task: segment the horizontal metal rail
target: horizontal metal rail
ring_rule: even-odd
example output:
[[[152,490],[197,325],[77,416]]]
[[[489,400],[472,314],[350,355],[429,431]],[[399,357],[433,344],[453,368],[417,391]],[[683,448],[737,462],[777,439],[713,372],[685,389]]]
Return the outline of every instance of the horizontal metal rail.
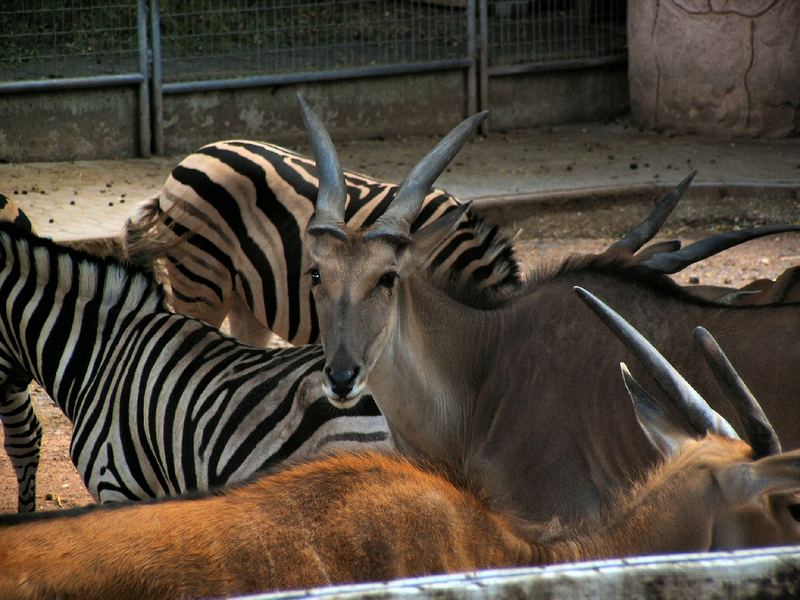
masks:
[[[338,69],[337,70],[300,72],[215,80],[163,83],[162,90],[164,94],[174,94],[194,92],[249,88],[358,78],[459,69],[469,68],[474,62],[469,58],[459,58],[417,63],[402,63]]]
[[[627,53],[621,53],[619,54],[602,57],[590,58],[570,59],[511,65],[498,65],[489,67],[488,72],[489,76],[495,76],[514,75],[528,73],[544,72],[581,69],[586,68],[593,68],[601,66],[627,63]]]
[[[44,92],[58,90],[72,90],[92,88],[134,85],[142,84],[145,80],[145,76],[141,73],[128,73],[115,75],[56,79],[48,80],[26,80],[7,82],[0,82],[0,94],[9,93]]]
[[[389,600],[434,600],[444,598],[457,598],[461,600],[486,600],[492,598],[525,598],[529,600],[571,600],[575,598],[619,599],[658,598],[725,598],[731,600],[743,600],[751,598],[797,598],[800,593],[800,546],[739,551],[647,556],[529,568],[484,571],[406,579],[381,583],[354,584],[247,596],[249,600]]]

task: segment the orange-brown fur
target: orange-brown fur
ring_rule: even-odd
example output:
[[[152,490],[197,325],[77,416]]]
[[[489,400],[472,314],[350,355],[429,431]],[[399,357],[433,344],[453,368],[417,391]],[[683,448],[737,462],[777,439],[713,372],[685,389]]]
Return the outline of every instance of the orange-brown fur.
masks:
[[[100,508],[73,515],[34,519],[0,527],[0,597],[31,598],[170,598],[225,595],[487,568],[537,564],[646,553],[707,549],[715,519],[728,509],[710,474],[737,463],[750,463],[748,445],[710,435],[702,441],[687,440],[681,452],[648,475],[646,481],[624,495],[602,519],[567,530],[527,524],[489,510],[479,498],[431,470],[424,470],[402,458],[377,454],[339,455],[297,466],[212,496],[166,500],[148,504]]]

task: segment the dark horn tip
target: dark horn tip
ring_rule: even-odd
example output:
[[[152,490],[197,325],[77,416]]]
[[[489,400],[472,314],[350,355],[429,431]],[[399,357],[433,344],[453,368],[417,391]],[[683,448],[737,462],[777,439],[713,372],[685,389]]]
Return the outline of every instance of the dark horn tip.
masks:
[[[329,137],[320,118],[319,117],[310,106],[305,99],[302,93],[298,92],[297,97],[298,103],[300,107],[303,120],[307,130],[312,129],[318,129],[324,132],[325,136]]]
[[[582,287],[578,286],[573,286],[573,290],[585,301],[590,301],[596,298],[592,295],[589,291]]]
[[[305,118],[306,113],[311,110],[302,92],[297,92],[296,96],[299,106],[300,106]]]
[[[690,184],[698,172],[696,169],[693,169],[680,183],[678,186],[679,188],[684,189]]]
[[[474,131],[487,117],[490,111],[486,110],[475,114],[462,121],[460,127],[455,128],[462,131],[465,129],[469,131]]]
[[[695,339],[698,344],[705,349],[711,350],[717,345],[714,338],[708,330],[701,326],[696,326],[693,333]]]

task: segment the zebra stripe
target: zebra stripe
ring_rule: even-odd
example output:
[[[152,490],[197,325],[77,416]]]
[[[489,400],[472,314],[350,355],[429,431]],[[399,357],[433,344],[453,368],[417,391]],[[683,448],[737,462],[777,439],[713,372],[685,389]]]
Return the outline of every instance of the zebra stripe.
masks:
[[[303,459],[334,447],[389,446],[386,424],[370,396],[349,410],[338,410],[325,399],[320,386],[323,355],[319,346],[268,350],[243,345],[198,320],[167,311],[162,290],[149,275],[108,259],[101,259],[42,239],[0,223],[0,293],[5,301],[0,314],[0,415],[5,433],[6,446],[19,480],[19,511],[35,509],[35,475],[42,432],[25,386],[35,379],[74,423],[70,454],[90,493],[100,502],[145,499],[219,486],[244,479],[285,459]]]
[[[271,331],[295,345],[312,343],[318,340],[318,328],[305,265],[303,234],[315,208],[318,182],[313,161],[278,146],[252,141],[236,140],[213,143],[186,157],[172,172],[159,195],[141,204],[126,222],[125,242],[129,258],[148,267],[157,261],[171,288],[171,303],[177,312],[197,317],[217,327],[228,315],[234,336],[254,345],[266,345]],[[504,236],[474,215],[468,215],[433,256],[429,268],[474,283],[477,289],[503,292],[515,290],[521,280],[513,248]],[[348,201],[345,213],[346,222],[355,228],[369,226],[387,209],[398,187],[351,172],[345,172]],[[445,191],[435,190],[428,195],[411,229],[415,231],[453,209],[459,202]]]

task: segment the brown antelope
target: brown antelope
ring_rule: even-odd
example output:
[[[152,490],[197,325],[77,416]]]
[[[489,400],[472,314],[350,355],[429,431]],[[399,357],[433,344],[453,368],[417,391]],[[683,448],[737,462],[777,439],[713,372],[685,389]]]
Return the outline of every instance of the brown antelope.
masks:
[[[676,188],[662,198],[644,220],[603,252],[607,255],[622,254],[659,273],[674,274],[695,263],[710,257],[739,244],[768,235],[800,231],[800,225],[771,225],[727,232],[705,238],[684,248],[679,240],[667,240],[645,246],[658,232],[685,192],[697,172],[693,170]],[[740,288],[710,285],[693,285],[683,286],[684,290],[702,299],[733,305],[749,305],[787,303],[800,301],[800,267],[789,267],[774,280],[758,279]]]
[[[788,448],[800,446],[800,403],[791,400],[800,383],[800,306],[729,307],[694,297],[666,277],[621,254],[576,258],[549,272],[534,273],[521,291],[505,296],[474,292],[417,268],[448,232],[448,218],[412,233],[409,226],[426,191],[483,117],[477,114],[457,127],[412,170],[383,216],[367,229],[354,229],[345,224],[342,212],[344,197],[341,172],[332,143],[319,119],[304,105],[304,112],[320,171],[320,199],[306,235],[312,285],[326,358],[326,394],[336,406],[352,406],[367,383],[389,426],[394,442],[403,453],[439,461],[471,481],[479,481],[496,509],[516,511],[534,520],[594,511],[608,504],[614,490],[645,472],[657,459],[623,402],[624,391],[611,366],[631,359],[624,347],[608,340],[599,326],[577,302],[571,290],[576,285],[594,289],[627,314],[632,323],[653,340],[718,412],[729,419],[733,414],[689,342],[693,325],[701,322],[713,329],[744,373]],[[454,210],[449,221],[460,218]]]
[[[781,453],[777,436],[713,339],[701,330],[697,338],[733,403],[752,445],[742,442],[733,430],[629,324],[586,291],[578,292],[629,347],[665,390],[678,415],[648,394],[622,365],[624,377],[644,438],[664,459],[642,482],[620,495],[601,519],[587,519],[571,526],[532,524],[491,510],[478,494],[435,471],[421,468],[404,458],[373,453],[338,455],[288,469],[209,496],[124,505],[0,519],[0,598],[181,598],[216,596],[497,567],[544,564],[620,556],[713,549],[732,542],[747,546],[754,522],[760,524],[759,541],[775,544],[800,540],[800,530],[779,499],[800,489],[800,451]]]

